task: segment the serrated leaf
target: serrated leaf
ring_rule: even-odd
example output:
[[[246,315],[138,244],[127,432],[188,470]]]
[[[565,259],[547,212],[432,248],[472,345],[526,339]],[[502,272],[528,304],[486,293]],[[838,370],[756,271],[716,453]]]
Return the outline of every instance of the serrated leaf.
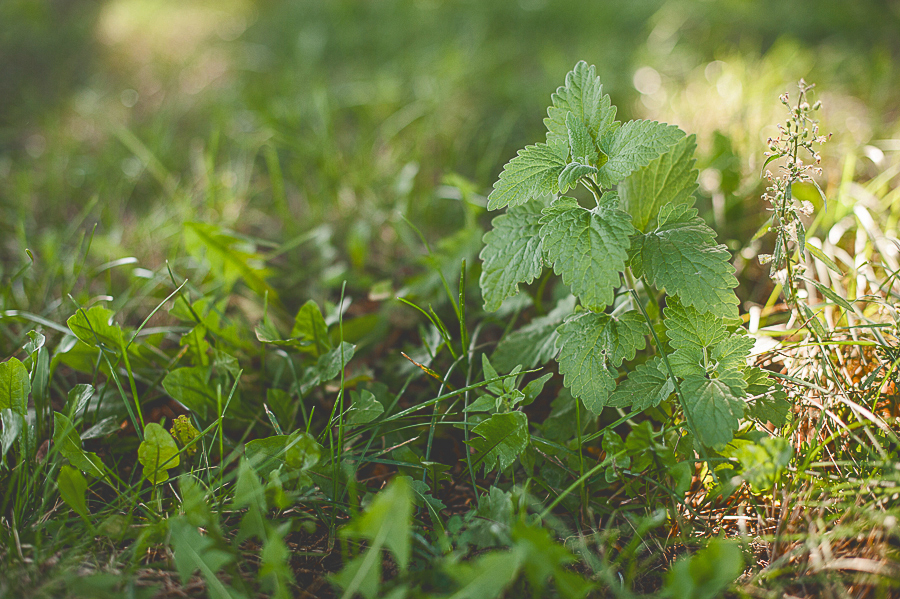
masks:
[[[744,402],[733,395],[728,385],[720,380],[713,380],[698,376],[688,376],[680,386],[684,397],[685,407],[689,414],[698,439],[703,445],[711,447],[724,445],[730,442],[743,414]]]
[[[587,165],[593,165],[597,163],[598,154],[594,139],[581,117],[571,112],[566,115],[566,123],[571,159]]]
[[[384,411],[384,407],[369,390],[363,390],[360,392],[351,392],[352,404],[347,413],[344,421],[346,425],[355,425],[368,423],[378,418]]]
[[[632,223],[639,231],[645,231],[657,225],[657,215],[661,207],[667,205],[693,205],[694,201],[693,193],[697,187],[698,171],[694,167],[696,161],[693,156],[696,148],[696,136],[692,134],[683,138],[672,146],[669,150],[643,168],[636,171],[618,185],[618,190],[622,206],[632,217]]]
[[[547,194],[555,194],[558,190],[558,178],[566,164],[568,153],[568,143],[553,143],[528,146],[518,151],[518,155],[505,165],[488,198],[488,210],[495,210],[508,206],[514,207],[524,204],[528,201]]]
[[[673,297],[667,297],[667,306],[664,311],[665,318],[666,334],[670,341],[670,345],[676,349],[709,349],[728,336],[726,327],[722,320],[707,312],[701,312],[690,306],[686,306]]]
[[[530,369],[538,365],[543,365],[553,358],[556,353],[557,327],[573,312],[577,299],[571,295],[558,302],[557,306],[545,316],[536,318],[526,325],[508,334],[499,342],[495,351],[491,357],[492,361],[504,372],[508,372],[517,365]]]
[[[86,504],[85,495],[87,488],[87,483],[84,477],[80,471],[68,465],[63,465],[60,469],[57,480],[57,484],[61,497],[66,504],[82,517],[87,518],[89,514]]]
[[[311,353],[317,357],[327,352],[332,346],[331,340],[328,334],[328,328],[318,304],[312,300],[308,300],[297,312],[291,333],[291,337],[300,339],[309,342],[309,346],[298,348],[302,352]]]
[[[656,406],[669,397],[675,390],[674,383],[669,376],[661,358],[657,357],[648,362],[639,365],[628,375],[627,379],[619,384],[609,398],[607,405],[614,407],[628,407],[632,409],[643,410]]]
[[[617,318],[607,314],[587,312],[568,321],[559,328],[559,370],[564,376],[564,383],[594,414],[599,414],[606,405],[610,394],[615,387],[616,369],[624,359],[633,359],[637,351],[645,347],[647,328],[646,322],[638,312],[632,310]]]
[[[197,414],[202,419],[206,419],[210,411],[216,411],[218,402],[217,394],[209,384],[210,369],[206,367],[188,367],[174,370],[168,373],[164,379],[162,384],[167,393],[186,407]]]
[[[520,283],[530,283],[541,274],[543,268],[542,245],[540,236],[542,209],[543,205],[539,202],[532,201],[508,210],[506,214],[500,215],[492,220],[492,229],[483,238],[485,245],[479,256],[483,262],[480,282],[486,311],[498,310],[504,299],[516,295]]]
[[[82,441],[71,420],[59,412],[54,412],[54,445],[59,453],[68,460],[71,464],[87,474],[97,477],[104,477],[103,464],[99,457],[93,452],[85,452],[82,447]]]
[[[178,466],[180,462],[177,445],[169,433],[159,423],[148,423],[144,431],[144,440],[138,448],[138,460],[144,468],[143,473],[151,484],[156,485],[163,483],[168,479],[168,469]]]
[[[199,570],[207,584],[207,590],[211,599],[238,599],[245,596],[226,585],[215,574],[234,559],[233,555],[215,547],[215,541],[208,536],[201,535],[198,529],[181,517],[169,518],[169,527],[175,565],[183,584],[187,584],[194,572]]]
[[[745,377],[748,384],[746,392],[749,397],[748,406],[749,415],[763,423],[769,422],[778,429],[786,424],[791,405],[787,395],[782,386],[774,382],[763,369],[752,367],[747,370]]]
[[[559,192],[564,193],[570,188],[576,187],[578,182],[582,177],[596,174],[598,169],[593,166],[583,164],[576,162],[572,162],[565,167],[558,177],[558,182]]]
[[[716,371],[723,372],[729,370],[742,371],[747,365],[747,360],[755,343],[754,339],[746,335],[736,334],[732,334],[716,345],[712,353],[712,359],[716,366]]]
[[[559,87],[551,97],[552,105],[548,110],[548,117],[543,120],[548,130],[547,141],[568,141],[567,115],[571,113],[582,121],[595,141],[615,123],[616,108],[612,106],[609,96],[602,93],[602,87],[594,66],[581,61],[566,76],[564,86]]]
[[[485,472],[490,471],[497,467],[502,471],[511,465],[527,447],[529,438],[527,417],[524,413],[516,411],[493,415],[473,428],[472,432],[483,438],[472,438],[468,443],[478,451],[479,460],[483,460]]]
[[[32,389],[27,369],[22,362],[13,357],[0,364],[0,409],[9,409],[23,417],[27,412],[28,395]]]
[[[614,290],[620,284],[620,272],[624,271],[631,235],[634,231],[628,215],[616,208],[617,200],[611,193],[612,198],[592,210],[583,209],[574,198],[562,197],[543,210],[541,234],[544,250],[556,273],[561,275],[564,281],[585,305],[593,308],[611,304]]]
[[[654,121],[635,120],[625,124],[601,139],[600,149],[609,159],[599,170],[596,181],[604,188],[611,188],[633,172],[649,164],[686,135],[676,126]]]
[[[633,238],[630,253],[630,264],[636,276],[646,276],[651,284],[679,297],[682,303],[704,312],[710,312],[718,316],[737,316],[739,300],[733,290],[738,284],[728,250],[722,245],[715,245],[715,233],[697,215],[697,210],[685,204],[664,206],[659,213],[660,224],[653,230]]]

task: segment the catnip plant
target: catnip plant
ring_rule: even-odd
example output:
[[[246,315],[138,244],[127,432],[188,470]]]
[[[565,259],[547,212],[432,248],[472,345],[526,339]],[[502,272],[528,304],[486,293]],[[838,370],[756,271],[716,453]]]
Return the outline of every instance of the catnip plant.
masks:
[[[643,119],[621,123],[592,66],[579,62],[551,97],[545,142],[524,147],[505,167],[488,198],[488,209],[507,211],[494,218],[481,255],[483,266],[480,282],[486,310],[492,311],[551,268],[577,299],[577,305],[555,330],[555,355],[566,387],[596,416],[607,406],[642,411],[670,401],[672,414],[684,423],[701,455],[727,444],[746,417],[783,426],[788,407],[782,392],[763,370],[747,365],[754,342],[742,328],[734,288],[738,285],[727,248],[715,242],[716,233],[699,217],[693,201],[698,177],[694,156],[696,140],[675,126]],[[587,203],[565,194],[581,184],[591,194]]]

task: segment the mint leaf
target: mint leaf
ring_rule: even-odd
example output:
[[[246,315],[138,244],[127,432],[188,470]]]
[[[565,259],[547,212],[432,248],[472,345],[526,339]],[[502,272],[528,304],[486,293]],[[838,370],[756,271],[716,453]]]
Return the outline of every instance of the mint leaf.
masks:
[[[705,374],[707,361],[711,358],[712,348],[729,335],[721,319],[708,312],[701,312],[692,307],[682,305],[676,297],[669,296],[667,300],[668,306],[664,309],[666,333],[670,344],[676,351],[669,358],[676,375],[684,377],[693,374]],[[675,367],[676,363],[682,364],[693,363],[703,370],[681,372]]]
[[[720,380],[712,380],[697,376],[688,376],[680,386],[686,403],[685,408],[690,414],[692,423],[699,441],[704,445],[711,447],[729,443],[733,437],[733,432],[738,426],[743,414],[744,402],[733,395],[728,385]]]
[[[597,164],[598,154],[594,139],[581,118],[575,114],[570,112],[566,116],[566,125],[571,156],[573,160],[589,165]]]
[[[484,239],[485,246],[480,255],[483,262],[480,283],[485,304],[485,311],[497,311],[505,298],[517,295],[519,283],[530,283],[541,274],[543,267],[541,239],[539,235],[542,204],[536,201],[532,201],[508,210],[506,214],[497,216],[492,222],[492,230],[485,234]]]
[[[634,359],[636,351],[645,347],[647,328],[644,319],[637,311],[630,311],[617,318],[603,313],[586,312],[566,322],[558,329],[559,335],[558,345],[560,352],[558,360],[560,373],[564,374],[564,383],[576,397],[580,398],[588,409],[598,415],[608,403],[607,399],[615,387],[616,369],[624,359]]]
[[[478,460],[483,460],[485,472],[492,471],[496,466],[502,471],[511,465],[526,448],[529,440],[527,416],[521,412],[515,411],[499,414],[495,414],[473,428],[472,432],[483,438],[472,438],[468,443],[478,451]]]
[[[694,167],[696,161],[693,156],[696,149],[696,136],[692,134],[681,139],[666,152],[643,168],[633,173],[618,186],[622,208],[632,215],[632,223],[638,230],[645,231],[657,223],[657,215],[661,207],[667,204],[678,205],[683,204],[692,205],[694,201],[693,192],[697,187],[698,171]]]
[[[488,199],[488,210],[495,210],[508,206],[518,206],[543,195],[557,193],[558,189],[557,179],[565,166],[568,153],[567,144],[559,143],[529,145],[518,152],[518,155],[506,164]]]
[[[632,172],[645,166],[665,152],[686,134],[676,126],[652,121],[635,120],[627,123],[601,139],[600,150],[608,156],[608,161],[599,169],[597,181],[603,188],[609,188],[620,182]]]
[[[636,276],[646,276],[651,284],[678,296],[682,303],[719,316],[737,316],[739,302],[733,290],[738,285],[728,250],[722,245],[715,245],[715,232],[697,216],[697,210],[686,204],[675,205],[667,204],[659,211],[659,225],[653,230],[633,238],[630,254],[630,264]]]
[[[558,178],[558,185],[560,193],[563,193],[569,189],[576,186],[580,178],[598,173],[596,167],[574,162],[567,165],[560,174]]]
[[[559,87],[551,97],[552,105],[548,110],[548,117],[543,120],[548,130],[547,142],[560,141],[568,141],[569,136],[566,121],[567,115],[571,113],[580,118],[595,141],[615,123],[616,108],[612,105],[608,95],[603,95],[600,80],[593,65],[589,66],[582,60],[567,74],[564,86]]]
[[[620,283],[619,273],[624,270],[630,241],[629,237],[634,231],[627,214],[615,208],[618,200],[613,193],[610,199],[592,210],[583,209],[574,198],[561,197],[543,211],[541,235],[545,252],[555,271],[580,299],[588,307],[598,307],[610,304],[613,298],[613,291]]]
[[[665,366],[661,358],[657,357],[647,363],[638,365],[629,375],[627,379],[619,384],[609,398],[607,405],[614,407],[627,407],[633,409],[644,410],[657,405],[668,398],[675,390],[674,384],[666,371]]]

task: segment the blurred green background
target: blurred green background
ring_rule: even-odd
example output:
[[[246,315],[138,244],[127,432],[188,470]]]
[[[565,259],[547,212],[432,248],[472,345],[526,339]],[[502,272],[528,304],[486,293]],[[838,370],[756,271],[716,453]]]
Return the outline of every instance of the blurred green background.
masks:
[[[622,118],[653,118],[676,123],[700,138],[701,205],[723,240],[739,255],[762,220],[760,169],[766,140],[782,116],[777,94],[793,90],[800,76],[817,83],[824,104],[823,129],[836,135],[826,149],[825,185],[835,188],[850,155],[854,172],[876,172],[896,155],[900,44],[900,2],[822,0],[577,2],[573,0],[476,1],[472,0],[287,1],[269,0],[3,0],[0,4],[0,282],[0,309],[27,310],[47,316],[71,312],[68,293],[85,302],[101,294],[114,294],[113,305],[145,314],[152,300],[129,303],[131,297],[165,295],[167,259],[174,271],[227,292],[235,282],[193,238],[185,238],[185,221],[211,224],[220,241],[246,258],[246,265],[266,278],[289,311],[310,297],[335,299],[343,280],[356,295],[437,297],[439,283],[423,258],[426,250],[411,223],[433,244],[436,265],[457,278],[462,258],[474,269],[487,218],[482,201],[503,165],[521,146],[543,138],[542,116],[552,91],[579,59],[595,65]]]

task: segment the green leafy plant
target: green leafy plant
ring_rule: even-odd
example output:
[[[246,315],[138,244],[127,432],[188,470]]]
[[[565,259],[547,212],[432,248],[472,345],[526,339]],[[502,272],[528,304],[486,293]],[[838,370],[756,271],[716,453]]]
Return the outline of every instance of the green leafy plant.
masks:
[[[494,219],[492,230],[485,235],[481,284],[486,310],[496,310],[524,284],[532,283],[549,267],[578,299],[578,305],[557,328],[544,328],[543,338],[556,335],[555,348],[564,383],[596,416],[607,406],[645,410],[676,398],[684,421],[700,450],[727,445],[745,415],[755,415],[754,406],[771,400],[775,387],[762,372],[745,363],[753,343],[740,326],[734,271],[727,248],[715,243],[715,232],[702,221],[693,205],[698,173],[694,166],[695,140],[676,127],[653,121],[616,122],[616,109],[604,92],[594,67],[580,61],[554,94],[545,120],[547,141],[523,149],[506,165],[488,199],[488,209],[509,209]],[[585,199],[562,195],[580,185],[591,194]],[[521,341],[533,346],[541,342],[533,335]]]

